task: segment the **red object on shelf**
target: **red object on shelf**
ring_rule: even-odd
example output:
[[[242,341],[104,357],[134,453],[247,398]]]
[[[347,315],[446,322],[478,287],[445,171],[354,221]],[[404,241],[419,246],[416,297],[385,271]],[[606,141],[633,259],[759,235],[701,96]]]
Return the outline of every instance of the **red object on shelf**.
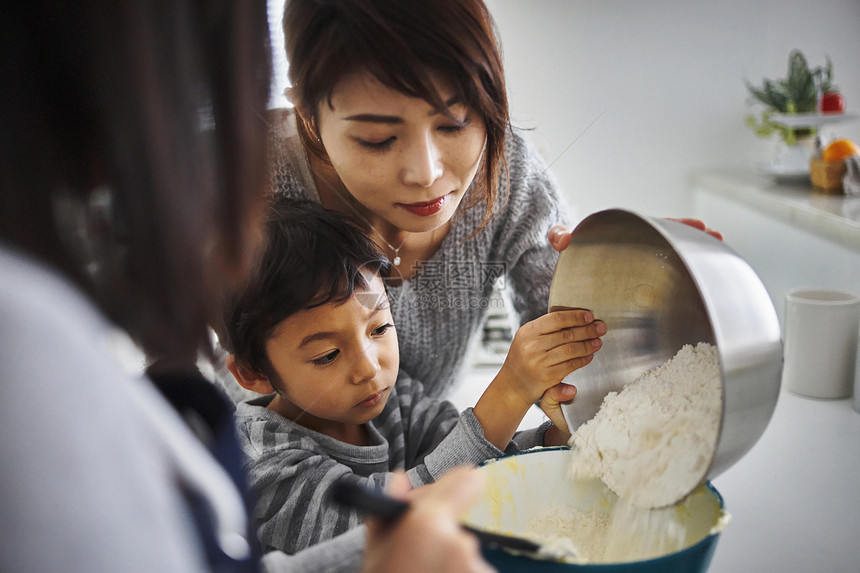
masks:
[[[820,102],[820,111],[823,113],[844,113],[845,109],[845,101],[843,96],[837,92],[827,92],[822,95]]]

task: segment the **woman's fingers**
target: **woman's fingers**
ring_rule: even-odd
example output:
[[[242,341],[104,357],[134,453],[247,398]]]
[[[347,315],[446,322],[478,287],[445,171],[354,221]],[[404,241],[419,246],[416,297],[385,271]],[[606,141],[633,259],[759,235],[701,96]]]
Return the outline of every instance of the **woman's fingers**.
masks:
[[[481,492],[484,486],[483,475],[471,468],[464,467],[453,470],[447,473],[430,487],[417,488],[410,493],[410,499],[418,500],[429,505],[442,505],[455,516],[468,509],[474,500]]]
[[[706,224],[701,220],[690,218],[667,218],[670,220],[682,223],[707,233],[712,236],[720,240],[723,240],[723,235],[718,231],[708,228]]]
[[[568,246],[571,240],[571,231],[565,227],[560,225],[556,225],[549,230],[547,237],[550,244],[556,251],[561,252]]]
[[[411,483],[405,473],[400,470],[395,470],[390,481],[385,488],[387,493],[393,497],[400,499],[405,499],[407,495],[412,489]]]

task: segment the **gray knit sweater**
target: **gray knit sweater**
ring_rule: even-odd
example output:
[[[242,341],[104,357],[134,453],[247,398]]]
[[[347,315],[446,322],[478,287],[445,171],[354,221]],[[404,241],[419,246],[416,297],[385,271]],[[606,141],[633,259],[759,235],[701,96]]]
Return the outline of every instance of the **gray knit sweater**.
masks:
[[[488,311],[494,281],[502,277],[501,288],[508,294],[520,325],[547,312],[548,295],[557,255],[546,239],[547,231],[555,224],[571,225],[557,191],[556,185],[543,160],[521,135],[514,131],[507,144],[508,175],[502,174],[500,189],[509,193],[497,206],[495,218],[476,236],[469,238],[479,227],[485,211],[482,204],[459,213],[454,219],[449,233],[432,259],[423,262],[410,280],[388,289],[400,344],[400,368],[424,383],[429,395],[444,396],[458,378],[466,357]],[[294,114],[288,110],[279,110],[273,113],[274,121],[271,164],[275,191],[318,201],[319,195],[305,151],[297,135]]]
[[[258,535],[266,550],[277,549],[293,553],[327,540],[328,553],[340,545],[346,552],[363,546],[364,531],[356,531],[363,518],[356,512],[328,501],[328,492],[335,481],[346,476],[361,483],[383,487],[395,469],[405,470],[414,487],[434,481],[452,468],[463,465],[473,465],[504,454],[484,438],[482,427],[470,408],[459,414],[454,406],[448,402],[426,396],[422,385],[401,371],[381,414],[367,424],[372,445],[358,446],[345,443],[306,428],[266,408],[272,397],[266,396],[240,403],[236,412],[239,441],[245,455],[249,482],[257,500],[253,514]],[[505,454],[542,445],[544,434],[551,423],[547,422],[537,428],[516,433]]]

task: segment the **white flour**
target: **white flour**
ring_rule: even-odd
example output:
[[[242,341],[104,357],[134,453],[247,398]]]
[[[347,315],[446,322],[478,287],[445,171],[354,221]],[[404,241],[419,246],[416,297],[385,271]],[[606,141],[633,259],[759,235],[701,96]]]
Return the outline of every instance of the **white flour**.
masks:
[[[683,512],[679,513],[674,506],[657,509],[645,509],[636,507],[619,499],[611,508],[573,511],[551,508],[530,519],[523,535],[540,543],[547,555],[576,555],[562,560],[573,563],[619,563],[651,559],[678,551],[699,540],[690,537],[682,519]]]
[[[576,509],[562,511],[558,508],[547,508],[529,519],[524,533],[525,537],[538,541],[546,552],[560,554],[576,553],[576,558],[566,560],[577,563],[596,562],[603,562],[606,546],[606,540],[612,514],[608,510],[594,509],[586,511]]]
[[[684,506],[676,504],[702,483],[711,461],[719,431],[722,402],[721,373],[717,349],[705,342],[694,347],[687,344],[670,360],[653,370],[644,373],[620,391],[608,394],[594,418],[579,428],[571,440],[571,474],[575,480],[600,479],[619,496],[618,501],[604,511],[572,512],[552,507],[529,522],[529,534],[547,544],[572,543],[579,555],[578,562],[616,563],[649,559],[678,551],[696,541],[684,525]]]
[[[597,415],[577,430],[571,441],[571,472],[575,478],[599,478],[623,499],[636,506],[646,508],[673,505],[703,481],[711,460],[716,443],[721,415],[721,372],[716,347],[701,342],[697,346],[686,345],[670,360],[653,370],[646,372],[619,392],[606,395]]]

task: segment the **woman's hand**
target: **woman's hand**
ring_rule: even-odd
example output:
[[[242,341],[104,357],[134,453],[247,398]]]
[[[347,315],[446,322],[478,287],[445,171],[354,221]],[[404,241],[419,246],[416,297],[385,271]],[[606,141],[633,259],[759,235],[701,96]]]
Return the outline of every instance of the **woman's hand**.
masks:
[[[494,571],[482,558],[477,539],[461,528],[458,519],[460,514],[467,509],[483,488],[482,476],[476,470],[463,468],[451,471],[435,483],[410,491],[410,485],[407,477],[401,473],[395,475],[387,488],[387,493],[397,498],[410,501],[410,509],[394,523],[389,525],[377,519],[370,518],[366,521],[368,533],[363,569],[364,573],[399,573],[405,571],[424,573],[448,572],[487,573]]]
[[[560,252],[567,248],[571,240],[571,231],[565,227],[560,225],[556,225],[551,228],[547,235],[548,240],[551,245],[556,251]],[[723,235],[718,231],[708,228],[706,224],[701,220],[689,218],[667,218],[667,219],[685,224],[707,233],[712,236],[723,241]]]
[[[549,231],[547,237],[550,244],[556,251],[561,252],[568,247],[571,240],[571,231],[562,225],[555,225]]]
[[[666,218],[669,220],[679,222],[703,231],[720,240],[723,240],[723,235],[718,231],[708,228],[706,224],[701,220],[688,218]]]

